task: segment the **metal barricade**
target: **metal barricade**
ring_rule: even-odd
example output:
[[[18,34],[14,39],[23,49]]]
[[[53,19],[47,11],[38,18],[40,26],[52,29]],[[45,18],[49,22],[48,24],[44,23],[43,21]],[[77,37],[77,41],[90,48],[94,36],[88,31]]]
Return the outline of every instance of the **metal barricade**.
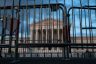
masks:
[[[94,58],[95,54],[95,45],[96,45],[95,41],[96,43],[95,38],[95,29],[96,29],[94,24],[94,20],[93,20],[95,16],[95,13],[94,15],[96,8],[93,7],[95,6],[91,6],[87,5],[89,6],[74,7],[74,6],[70,8],[69,7],[68,14],[68,23],[69,21],[71,26],[70,30],[71,38],[70,37],[71,41],[71,45],[72,44],[70,47],[72,53],[73,52],[75,51],[77,53],[81,52],[82,53],[81,56],[78,56],[84,58],[88,58],[89,56],[93,58]],[[71,22],[70,20],[71,18]],[[70,13],[71,12],[73,13]],[[82,57],[83,56],[85,57]]]
[[[95,28],[96,7],[95,5],[91,5],[92,1],[88,0],[82,1],[84,0],[45,0],[21,0],[0,0],[0,43],[0,63],[3,64],[22,64],[26,63],[29,64],[31,63],[36,64],[40,63],[40,64],[44,63],[49,64],[53,63],[58,64],[75,64],[87,64],[87,63],[91,64],[91,62],[92,62],[96,63],[95,61],[96,57],[96,44],[95,40],[96,40],[95,34],[96,26]],[[96,0],[93,0],[95,3],[96,5]]]
[[[27,2],[26,5],[21,5],[20,0],[17,2],[20,3],[16,6],[13,0],[12,2],[12,6],[8,6],[0,7],[1,12],[3,11],[4,14],[1,13],[2,28],[1,41],[1,56],[3,57],[16,57],[14,58],[23,57],[63,57],[67,58],[69,56],[68,52],[68,48],[66,45],[65,47],[61,46],[65,43],[65,45],[68,41],[68,37],[69,37],[67,33],[68,32],[67,27],[68,29],[67,22],[67,16],[66,18],[67,11],[66,7],[62,4],[61,3],[51,4],[49,1],[49,4],[37,4],[36,5],[35,0],[33,5],[28,5],[28,1],[25,2]],[[9,12],[10,10],[10,14]],[[7,34],[6,32],[7,30]],[[3,56],[2,55],[3,53]]]

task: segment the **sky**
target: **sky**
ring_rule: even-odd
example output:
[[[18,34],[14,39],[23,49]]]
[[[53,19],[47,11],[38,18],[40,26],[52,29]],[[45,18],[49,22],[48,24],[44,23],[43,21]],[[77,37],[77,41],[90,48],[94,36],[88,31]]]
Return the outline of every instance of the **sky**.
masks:
[[[80,21],[79,10],[75,10],[74,8],[73,14],[71,9],[70,11],[70,17],[71,31],[70,31],[72,36],[74,36],[73,33],[75,34],[76,31],[76,35],[80,36]],[[91,22],[94,23],[91,25],[95,27],[96,27],[95,24],[96,26],[96,21],[95,23],[96,19],[96,17],[94,13],[95,13],[94,9],[92,12],[91,10],[91,15],[90,20],[89,20],[89,16],[88,12],[89,14],[88,10],[82,10],[82,27],[85,27],[85,19],[86,21],[87,26],[86,24],[86,26],[89,27],[89,23],[90,25],[89,21]],[[30,20],[30,23],[29,24],[33,23],[34,17],[34,11],[33,9],[27,11],[30,11],[30,13],[26,13],[26,10],[21,10],[24,11],[24,15],[22,15],[21,16],[21,20],[19,21],[23,21],[23,23],[21,22],[20,28],[21,27],[23,27],[22,24],[24,23],[25,26],[24,26],[23,31],[24,29],[24,34],[27,33],[29,33],[30,32],[27,28],[26,22],[27,24],[26,19],[27,21],[26,16],[28,14],[30,16],[28,20]],[[88,5],[88,0],[71,0],[65,0],[65,5],[67,9],[67,12],[69,8],[73,6],[83,6]],[[34,0],[28,0],[28,5],[35,4],[33,3],[38,4],[48,4],[49,2],[52,3],[60,3],[64,4],[64,0],[35,0],[35,3]],[[55,12],[51,12],[50,15],[51,13],[51,17],[53,17],[53,15],[55,19],[59,19],[59,17],[62,21],[62,11],[60,10],[59,10]],[[50,12],[48,8],[44,9],[42,9],[42,15],[43,13],[42,18],[42,19],[49,18],[49,11]],[[40,18],[39,13],[40,9],[36,9],[35,12],[36,10],[36,19],[35,19],[38,23],[39,20],[38,19]],[[89,0],[89,5],[96,5],[96,0]],[[12,5],[12,0],[6,0],[6,7],[8,5]],[[26,3],[26,0],[21,0],[21,5],[26,5],[27,1]],[[4,0],[0,0],[0,6],[4,6]],[[14,5],[18,5],[18,1],[20,0],[13,0],[15,1]],[[81,30],[83,31],[83,35],[87,34],[86,33],[86,30]],[[95,28],[94,30],[90,30],[93,31],[91,33],[95,34],[95,30],[96,32]],[[11,15],[9,14],[11,14],[11,10],[9,10],[7,14]],[[2,28],[2,23],[0,20],[0,28]],[[87,29],[88,36],[89,34],[90,31],[88,30]],[[1,10],[1,15],[3,15],[3,13]],[[74,19],[72,19],[73,15],[74,15]],[[60,18],[58,15],[58,14],[60,14]],[[73,5],[72,6],[72,1],[73,1]],[[76,27],[75,28],[75,29],[72,28]],[[1,30],[0,33],[2,33]],[[81,5],[80,2],[80,1],[81,1]],[[9,20],[8,22],[10,23]],[[60,13],[58,12],[60,11]],[[20,13],[22,14],[22,12]],[[85,17],[86,14],[86,18]],[[26,31],[28,30],[28,32]],[[96,36],[96,35],[93,35],[95,36]]]

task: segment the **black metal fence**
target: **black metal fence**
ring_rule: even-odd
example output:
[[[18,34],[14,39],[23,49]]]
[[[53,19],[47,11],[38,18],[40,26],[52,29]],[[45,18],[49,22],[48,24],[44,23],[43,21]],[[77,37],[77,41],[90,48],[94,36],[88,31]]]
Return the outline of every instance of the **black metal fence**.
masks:
[[[95,3],[96,5],[96,0],[93,0],[93,2],[90,0],[66,0],[47,0],[49,1],[42,0],[38,1],[38,0],[0,0],[0,29],[1,27],[0,34],[0,60],[1,64],[4,63],[8,62],[9,64],[14,63],[21,64],[25,62],[30,62],[28,61],[35,63],[33,60],[37,61],[37,64],[39,63],[39,61],[44,64],[50,62],[59,63],[63,63],[70,64],[76,63],[75,60],[79,64],[79,63],[81,60],[83,64],[83,60],[81,59],[85,59],[84,62],[84,63],[90,59],[90,57],[92,61],[95,62],[94,59],[96,59],[96,37],[95,32],[96,28],[95,23],[96,12],[96,8]],[[88,63],[91,64],[91,61]],[[41,61],[42,60],[42,59],[45,61]],[[57,62],[56,60],[57,58]]]

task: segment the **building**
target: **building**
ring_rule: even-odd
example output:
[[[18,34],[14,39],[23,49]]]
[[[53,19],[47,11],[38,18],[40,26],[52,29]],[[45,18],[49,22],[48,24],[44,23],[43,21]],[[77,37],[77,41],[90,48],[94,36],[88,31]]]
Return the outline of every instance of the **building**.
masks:
[[[64,24],[63,21],[57,20],[50,18],[52,19],[45,19],[41,21],[39,21],[36,23],[31,24],[30,31],[31,31],[30,34],[31,32],[30,36],[31,40],[34,40],[30,43],[34,42],[32,43],[54,43],[52,44],[57,43],[64,43],[64,37],[63,33],[64,35],[63,28],[64,30],[63,25]],[[71,41],[69,42],[74,43],[81,43],[81,41],[84,43],[92,43],[90,42],[96,43],[96,37],[91,38],[91,39],[90,41],[90,37],[87,36],[87,37],[84,36],[81,40],[81,37],[80,36],[76,36],[76,39],[75,37],[71,37],[70,35],[70,39]],[[47,48],[38,48],[40,49],[36,48],[35,47],[35,52],[41,51],[42,52],[46,51],[44,52],[48,51],[53,52],[55,51],[56,52],[63,52],[63,49],[61,48],[51,48],[53,49]],[[71,49],[71,52],[86,52],[87,49],[86,48],[82,48],[84,49],[80,48],[76,49],[75,47],[75,49]],[[91,49],[89,49],[87,50],[92,51],[92,47]],[[95,52],[95,49],[94,50]]]
[[[30,29],[30,37],[23,38],[19,38],[19,42],[17,43],[37,43],[35,44],[42,43],[50,43],[54,44],[55,43],[59,44],[60,43],[64,43],[64,34],[63,30],[64,32],[63,28],[64,30],[63,25],[63,21],[57,20],[50,18],[52,19],[45,19],[41,21],[36,22],[35,24],[33,23],[31,24]],[[27,48],[18,48],[18,52],[21,58],[22,57],[31,57],[29,56],[38,57],[36,56],[41,57],[45,57],[43,56],[47,57],[51,57],[51,56],[53,57],[58,57],[56,56],[61,57],[63,56],[64,49],[59,47],[54,47],[50,48],[46,47],[47,48],[42,47],[40,48],[34,47],[36,48],[29,47]],[[70,37],[71,39],[71,43],[81,43],[82,40],[84,42],[82,43],[96,43],[96,37],[94,37],[90,39],[90,37],[82,37],[82,39],[81,38],[79,35],[77,38],[77,35],[75,39],[75,37]],[[77,55],[78,52],[80,55],[80,52],[83,53],[87,52],[85,51],[87,50],[91,52],[94,51],[95,53],[96,49],[91,49],[93,48],[88,49],[84,48],[71,48],[71,53],[72,51],[71,55],[74,55],[72,56],[77,57],[78,53]],[[3,48],[2,53],[8,53],[8,48]],[[15,40],[17,40],[13,38],[12,45],[13,46],[15,46]],[[5,44],[9,44],[9,38],[7,38],[7,41],[6,39]],[[14,52],[15,52],[15,48],[11,48],[11,51]]]
[[[38,22],[34,24],[35,23],[31,24],[30,31],[31,35],[30,33],[30,37],[33,43],[54,43],[52,44],[57,43],[63,43],[63,29],[62,31],[63,27],[63,22],[59,20],[57,20],[50,18],[52,19],[45,19],[41,21],[38,21]],[[35,48],[35,53],[36,51],[39,52],[37,51],[46,52],[48,51],[49,52],[62,52],[62,49],[58,48]]]

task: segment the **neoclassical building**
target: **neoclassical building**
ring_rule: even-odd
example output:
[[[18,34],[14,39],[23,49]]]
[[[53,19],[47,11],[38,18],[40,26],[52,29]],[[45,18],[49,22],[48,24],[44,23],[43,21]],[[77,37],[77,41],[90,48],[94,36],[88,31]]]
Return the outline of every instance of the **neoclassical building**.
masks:
[[[52,19],[45,19],[41,21],[36,22],[31,24],[30,31],[30,37],[33,43],[54,43],[52,44],[57,43],[64,43],[64,39],[62,38],[64,38],[63,25],[64,24],[63,21],[57,20],[50,18]],[[84,43],[91,43],[93,40],[93,43],[96,43],[96,37],[91,38],[91,39],[90,41],[90,37],[86,36],[88,37],[83,36],[82,40],[80,36],[76,36],[76,38],[71,36],[70,34],[70,42],[73,43],[78,43],[76,44],[81,43],[81,41]],[[37,51],[47,51],[45,50],[50,51],[55,51],[60,52],[58,51],[63,52],[62,48],[45,48],[47,49],[43,48],[36,49],[38,48],[34,49]],[[79,52],[77,51],[81,52],[79,51],[83,52],[81,51],[86,52],[87,49],[86,48],[81,49],[83,48],[80,48],[76,49],[71,49],[72,52]],[[91,51],[91,49],[89,49],[87,50]],[[96,51],[95,48],[94,51]],[[70,28],[71,30],[71,27]]]
[[[54,43],[52,44],[57,43],[63,43],[63,29],[62,31],[63,27],[63,22],[59,20],[57,20],[50,18],[52,19],[45,19],[41,21],[35,22],[37,23],[32,23],[30,29],[30,37],[33,43]],[[62,52],[62,49],[58,48],[35,48],[35,51],[42,51],[42,52],[46,51],[55,52],[53,51],[58,52]]]
[[[54,43],[52,44],[57,43],[57,44],[61,43],[64,43],[63,37],[64,38],[63,32],[64,34],[63,29],[63,21],[57,20],[50,18],[52,19],[45,19],[41,21],[36,22],[31,24],[30,29],[30,37],[24,38],[24,36],[22,40],[20,37],[18,42],[21,43],[38,43],[36,44],[41,43]],[[32,48],[34,47],[29,47],[27,48],[18,48],[18,53],[20,53],[20,57],[25,57],[23,56],[30,57],[32,54],[32,56],[37,57],[37,56],[42,57],[46,56],[47,57],[51,57],[51,55],[54,57],[58,57],[56,56],[62,57],[63,55],[64,49],[59,47],[55,47],[49,48],[45,47],[47,48],[42,47],[36,48],[38,47]],[[96,37],[94,37],[90,39],[90,37],[83,37],[81,40],[81,37],[80,36],[76,36],[76,38],[71,36],[71,43],[81,43],[82,40],[83,42],[84,43],[96,43]],[[79,53],[80,52],[85,53],[87,49],[85,48],[71,48],[71,53],[72,51],[71,55],[75,56],[74,57],[78,54],[75,54],[75,52]],[[8,48],[4,48],[3,47],[2,52],[6,53],[8,52]],[[96,49],[89,48],[88,50],[91,51],[95,51],[96,53]],[[9,38],[7,38],[7,41],[6,39],[5,44],[8,44],[9,42]],[[13,39],[12,43],[13,47],[15,45],[15,41],[14,40],[16,39]],[[15,48],[10,49],[14,52],[15,52]]]

